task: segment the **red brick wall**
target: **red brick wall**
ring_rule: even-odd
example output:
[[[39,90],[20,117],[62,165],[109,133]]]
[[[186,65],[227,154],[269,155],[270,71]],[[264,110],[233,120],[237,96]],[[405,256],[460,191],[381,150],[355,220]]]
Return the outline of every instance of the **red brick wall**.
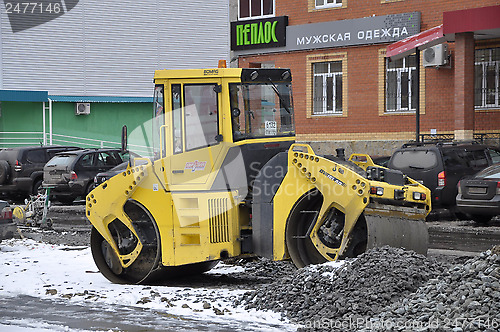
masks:
[[[474,1],[454,0],[408,0],[389,2],[384,3],[380,0],[347,0],[347,8],[323,10],[308,13],[308,0],[275,0],[276,4],[276,16],[289,16],[289,25],[296,25],[337,20],[342,20],[360,18],[375,15],[379,16],[384,15],[415,11],[420,11],[422,15],[422,31],[442,23],[442,13],[445,11],[450,11],[490,6],[500,4],[497,0],[478,0]]]
[[[380,49],[385,48],[387,43],[370,46],[364,46],[283,53],[267,54],[255,56],[240,56],[239,67],[249,67],[250,63],[274,62],[276,67],[291,68],[293,78],[294,100],[297,134],[327,133],[351,133],[354,140],[361,133],[372,133],[380,135],[384,133],[413,132],[415,128],[415,114],[401,115],[379,115],[379,90],[378,61]],[[442,24],[442,12],[446,11],[498,5],[500,1],[490,0],[478,1],[448,0],[407,0],[383,3],[379,0],[367,0],[361,1],[347,0],[347,8],[308,12],[308,0],[276,0],[276,16],[289,16],[289,25],[295,25],[337,20],[341,20],[417,11],[421,11],[421,31]],[[348,117],[326,116],[306,118],[306,57],[312,54],[331,53],[334,52],[347,52],[348,66]],[[425,114],[421,114],[421,133],[429,133],[431,129],[437,129],[438,133],[452,133],[455,128],[454,114],[454,73],[455,63],[451,69],[425,68]],[[475,131],[500,131],[500,110],[484,112],[475,111]],[[454,56],[455,48],[454,43],[449,43],[449,49]],[[499,47],[500,43],[497,39],[495,46]]]
[[[457,34],[455,39],[456,57],[457,60],[455,64],[455,88],[454,93],[455,101],[455,105],[454,109],[455,113],[455,129],[460,130],[473,130],[474,126],[474,48],[474,38],[472,32]]]

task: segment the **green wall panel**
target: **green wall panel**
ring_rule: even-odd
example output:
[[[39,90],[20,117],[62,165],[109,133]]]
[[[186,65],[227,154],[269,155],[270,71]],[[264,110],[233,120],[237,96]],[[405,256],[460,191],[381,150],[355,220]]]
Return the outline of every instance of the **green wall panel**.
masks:
[[[53,144],[74,144],[84,147],[97,147],[101,146],[112,147],[120,145],[122,125],[127,125],[129,132],[152,118],[152,103],[91,103],[91,111],[89,115],[75,115],[75,102],[52,102],[52,122]],[[15,146],[31,144],[40,144],[43,140],[42,132],[43,126],[43,103],[19,102],[4,102],[1,105],[0,128],[0,147]],[[49,128],[49,115],[47,110],[46,115],[46,134],[48,138]],[[10,134],[5,132],[38,132],[38,134]],[[115,146],[106,142],[116,142]],[[107,141],[102,143],[99,141]]]
[[[0,129],[1,132],[9,131],[19,131],[42,132],[42,112],[43,104],[39,102],[16,102],[2,101],[1,104]]]
[[[43,137],[42,133],[43,129],[42,123],[43,123],[42,116],[43,103],[39,102],[21,102],[1,101],[0,132],[0,147],[6,147],[27,145],[40,144],[43,142]],[[12,134],[13,131],[19,134]]]
[[[148,103],[90,103],[90,115],[75,115],[75,103],[62,103],[53,103],[53,134],[75,137],[82,137],[92,139],[116,142],[120,142],[122,126],[127,125],[129,132],[138,126],[150,119],[152,115],[152,104]],[[60,136],[53,136],[59,138]]]

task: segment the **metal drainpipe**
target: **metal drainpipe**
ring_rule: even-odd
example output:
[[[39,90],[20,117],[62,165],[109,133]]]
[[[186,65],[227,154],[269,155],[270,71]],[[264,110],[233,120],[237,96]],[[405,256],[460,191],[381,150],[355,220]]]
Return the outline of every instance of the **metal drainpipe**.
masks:
[[[49,99],[49,144],[51,145],[53,144],[52,137],[52,101],[49,97],[48,101]]]
[[[420,51],[417,47],[416,50],[416,74],[417,86],[415,90],[417,103],[416,106],[416,143],[420,142]]]
[[[43,124],[43,131],[42,129],[43,137],[43,145],[47,145],[46,130],[46,104],[47,103],[43,102],[43,110],[42,114]]]

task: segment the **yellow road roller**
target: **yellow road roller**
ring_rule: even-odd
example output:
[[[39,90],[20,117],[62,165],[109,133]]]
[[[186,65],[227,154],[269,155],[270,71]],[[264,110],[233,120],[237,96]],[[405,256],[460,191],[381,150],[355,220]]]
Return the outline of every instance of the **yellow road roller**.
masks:
[[[425,254],[428,246],[428,235],[425,219],[431,208],[429,189],[400,172],[375,165],[368,155],[354,154],[347,160],[341,151],[334,155],[317,155],[309,145],[296,143],[291,73],[289,69],[242,68],[214,68],[210,69],[156,70],[154,78],[154,109],[150,128],[141,130],[148,133],[149,155],[143,158],[135,158],[124,171],[96,187],[86,198],[86,215],[92,224],[91,247],[94,260],[101,273],[112,282],[138,284],[189,274],[202,273],[212,268],[219,260],[256,255],[276,260],[290,259],[299,267],[358,255],[373,247],[387,245],[404,248]]]

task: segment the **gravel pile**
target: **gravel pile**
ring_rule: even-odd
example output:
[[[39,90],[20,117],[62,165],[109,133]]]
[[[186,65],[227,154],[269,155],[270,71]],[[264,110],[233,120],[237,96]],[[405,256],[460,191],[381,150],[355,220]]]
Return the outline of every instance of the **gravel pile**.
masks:
[[[246,270],[241,274],[247,277],[252,276],[260,279],[273,281],[284,277],[292,275],[298,271],[294,264],[290,261],[273,261],[269,259],[261,257],[257,257],[249,259],[239,259],[231,264],[243,267]]]
[[[500,245],[478,256],[457,264],[451,262],[440,262],[409,251],[387,247],[372,249],[353,260],[349,260],[339,267],[329,263],[301,269],[290,275],[284,275],[270,284],[264,285],[255,291],[245,293],[236,303],[250,309],[271,310],[283,313],[293,321],[302,325],[305,330],[358,331],[500,331]]]
[[[379,327],[370,330],[384,331],[386,327],[381,323],[388,322],[395,326],[394,330],[403,330],[410,327],[414,330],[418,328],[427,328],[437,331],[500,331],[500,246],[496,246],[491,250],[484,252],[478,257],[470,259],[463,264],[457,264],[435,278],[431,279],[416,292],[392,305],[387,308],[377,316],[370,319],[371,325]]]
[[[291,275],[284,276],[271,284],[265,285],[257,290],[244,294],[240,301],[249,309],[271,310],[285,313],[292,321],[303,323],[324,320],[341,321],[346,319],[352,320],[377,314],[384,307],[414,292],[427,281],[442,273],[446,269],[441,264],[416,253],[385,246],[367,251],[356,259],[347,261],[339,268],[326,264],[308,267],[300,270]]]

